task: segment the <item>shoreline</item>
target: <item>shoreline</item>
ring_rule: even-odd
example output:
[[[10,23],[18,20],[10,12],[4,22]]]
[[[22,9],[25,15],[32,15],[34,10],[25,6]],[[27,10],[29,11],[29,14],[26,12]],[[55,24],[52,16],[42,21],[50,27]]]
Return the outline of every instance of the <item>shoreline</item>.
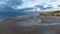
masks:
[[[54,16],[48,16],[48,17],[47,16],[38,16],[36,18],[41,19],[42,17],[43,21],[44,21],[43,23],[40,23],[39,25],[30,25],[30,26],[27,25],[27,26],[24,26],[24,27],[20,26],[17,23],[10,23],[10,22],[8,23],[7,21],[11,21],[12,22],[11,19],[10,20],[7,20],[5,22],[3,22],[2,23],[0,22],[0,30],[1,31],[0,34],[46,34],[47,32],[49,33],[50,32],[51,34],[55,33],[55,34],[60,34],[60,23],[51,23],[49,24],[49,23],[44,23],[44,22],[47,22],[47,20],[52,19],[52,18],[54,19],[54,18],[58,19],[58,18],[60,18],[60,16],[54,17]],[[33,19],[34,18],[29,16],[30,18],[18,18],[20,22],[20,19],[23,19],[23,21],[26,21],[24,19],[28,19],[30,20],[33,21],[33,20],[30,19]],[[12,19],[15,20],[15,19]],[[48,19],[46,20],[46,19]],[[56,21],[54,20],[54,21]],[[45,19],[45,20],[44,19]],[[60,20],[59,21],[60,21]],[[14,21],[15,22],[15,21]],[[7,23],[6,23],[7,22]],[[36,23],[37,23],[37,22]]]

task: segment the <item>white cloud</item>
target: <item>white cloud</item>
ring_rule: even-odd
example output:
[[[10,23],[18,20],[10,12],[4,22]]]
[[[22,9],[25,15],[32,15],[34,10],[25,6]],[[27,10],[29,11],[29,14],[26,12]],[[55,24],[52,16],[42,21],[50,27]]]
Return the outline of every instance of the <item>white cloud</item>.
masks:
[[[41,11],[41,9],[40,8],[36,8],[37,11]]]
[[[6,2],[2,1],[0,1],[0,11],[5,9],[5,6],[8,4]]]
[[[32,11],[50,11],[51,9],[51,11],[55,10],[53,11],[58,10],[60,10],[60,7],[57,6],[60,5],[60,0],[22,0],[23,2],[23,4],[22,5],[14,6],[10,6],[13,8],[19,10],[20,9],[29,8],[33,8]],[[2,6],[4,9],[4,5],[5,5],[9,4],[7,2],[11,0],[4,0],[0,1],[0,10]],[[40,5],[44,7],[42,8],[52,7],[52,8],[44,10],[38,7],[36,7],[36,5]]]
[[[52,1],[54,2],[46,3],[44,6],[44,8],[49,7],[53,7],[51,9],[43,10],[46,11],[53,11],[60,10],[60,7],[57,6],[60,5],[60,2],[59,4],[60,1],[55,1],[56,2]]]
[[[28,8],[35,7],[35,5],[38,5],[40,3],[36,0],[35,1],[29,0],[23,0],[23,4],[21,6],[17,6],[16,9]]]
[[[0,1],[0,5],[4,5],[8,3],[5,2],[3,1]]]
[[[51,11],[60,10],[60,8],[57,6],[60,5],[60,0],[22,0],[23,2],[23,4],[15,7],[13,5],[12,7],[14,7],[14,8],[20,10],[18,9],[29,8],[34,8],[30,11],[37,11],[35,10],[40,11]],[[44,7],[42,8],[52,7],[52,8],[44,10],[43,10],[40,8],[36,7],[36,5],[40,5]]]

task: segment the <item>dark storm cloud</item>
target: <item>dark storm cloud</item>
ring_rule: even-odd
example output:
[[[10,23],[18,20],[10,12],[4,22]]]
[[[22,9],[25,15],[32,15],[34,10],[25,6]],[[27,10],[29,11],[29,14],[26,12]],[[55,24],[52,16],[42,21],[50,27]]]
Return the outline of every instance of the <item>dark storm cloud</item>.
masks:
[[[3,11],[4,9],[4,11],[9,9],[6,8],[10,8],[11,9],[13,5],[15,7],[22,4],[23,3],[22,0],[0,0],[0,11]],[[14,9],[13,7],[12,11]]]
[[[21,4],[23,3],[22,0],[9,0],[7,3],[12,6],[22,5]]]

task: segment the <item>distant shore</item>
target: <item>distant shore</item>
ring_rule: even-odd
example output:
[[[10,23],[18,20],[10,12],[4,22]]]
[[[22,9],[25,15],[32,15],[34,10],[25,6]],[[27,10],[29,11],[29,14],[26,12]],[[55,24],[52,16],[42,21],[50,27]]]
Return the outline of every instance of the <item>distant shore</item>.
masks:
[[[55,11],[53,12],[46,12],[42,14],[39,14],[39,16],[60,16],[60,11]]]

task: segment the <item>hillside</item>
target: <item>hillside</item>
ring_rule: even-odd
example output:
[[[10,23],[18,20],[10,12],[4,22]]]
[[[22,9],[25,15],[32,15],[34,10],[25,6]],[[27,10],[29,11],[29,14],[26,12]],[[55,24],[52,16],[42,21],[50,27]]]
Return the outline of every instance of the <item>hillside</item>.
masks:
[[[43,14],[39,14],[39,16],[60,16],[60,11],[55,11],[53,12],[47,12]]]

